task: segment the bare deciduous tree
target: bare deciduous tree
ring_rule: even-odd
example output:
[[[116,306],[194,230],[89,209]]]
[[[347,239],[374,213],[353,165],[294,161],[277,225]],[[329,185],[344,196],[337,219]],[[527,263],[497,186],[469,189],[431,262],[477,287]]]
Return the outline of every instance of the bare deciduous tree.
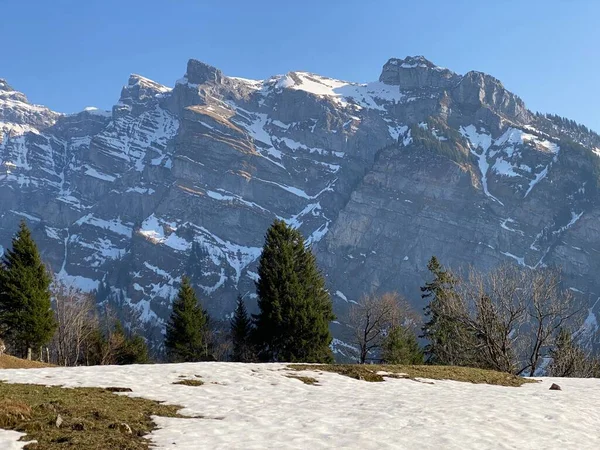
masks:
[[[57,365],[71,366],[85,363],[84,353],[94,333],[98,331],[99,325],[93,296],[71,286],[67,286],[55,280],[53,292],[53,305],[58,326],[51,345],[53,352],[56,356]]]
[[[526,358],[518,374],[528,373],[532,377],[538,369],[543,356],[548,356],[551,350],[555,347],[560,330],[580,312],[575,308],[573,295],[570,291],[561,289],[560,282],[560,271],[552,269],[546,269],[528,272],[528,289],[527,293],[528,299],[528,315],[530,328],[527,339],[525,339],[525,354]]]
[[[349,313],[349,324],[354,334],[354,339],[359,349],[359,363],[364,364],[369,354],[374,351],[380,349],[387,332],[394,326],[402,324],[413,319],[410,315],[406,302],[395,292],[389,292],[379,296],[373,293],[363,296],[358,303],[352,306]]]
[[[502,266],[485,275],[472,269],[467,279],[460,287],[460,296],[466,301],[467,309],[461,320],[469,331],[473,339],[474,348],[472,365],[505,372],[515,372],[517,363],[515,349],[517,340],[522,336],[521,331],[527,319],[527,309],[523,295],[521,276],[522,272],[512,266]]]
[[[530,270],[508,265],[503,265],[490,272],[485,274],[472,270],[466,281],[461,284],[458,295],[464,299],[467,308],[464,312],[451,318],[464,324],[474,338],[475,348],[473,365],[516,374],[533,376],[540,367],[542,360],[547,357],[555,346],[560,329],[568,322],[574,319],[577,313],[573,303],[573,297],[569,291],[560,289],[560,273],[553,269]]]

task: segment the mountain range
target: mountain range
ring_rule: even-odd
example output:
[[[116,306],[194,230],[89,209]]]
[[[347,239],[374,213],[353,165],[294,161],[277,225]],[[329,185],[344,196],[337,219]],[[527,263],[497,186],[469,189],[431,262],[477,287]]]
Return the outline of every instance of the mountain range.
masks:
[[[564,282],[588,312],[581,331],[590,346],[599,342],[597,319],[600,279],[600,136],[584,126],[558,116],[535,113],[491,75],[473,71],[460,76],[419,56],[387,60],[377,81],[366,83],[349,82],[300,71],[258,80],[226,76],[220,70],[192,58],[183,77],[170,88],[139,75],[131,75],[112,111],[89,108],[75,114],[62,114],[28,102],[27,97],[0,78],[0,245],[7,247],[21,219],[27,221],[47,263],[59,279],[91,292],[145,325],[150,336],[159,337],[182,275],[189,274],[211,316],[224,319],[232,313],[237,293],[244,294],[253,310],[256,264],[268,226],[278,217],[301,230],[312,246],[328,284],[339,320],[333,327],[336,337],[344,336],[343,316],[348,306],[370,291],[399,291],[418,309],[423,308],[419,288],[428,277],[427,262],[433,254],[450,267],[474,266],[484,271],[506,261],[530,268],[557,266],[563,270]],[[349,348],[343,339],[334,339],[334,351],[345,356]]]

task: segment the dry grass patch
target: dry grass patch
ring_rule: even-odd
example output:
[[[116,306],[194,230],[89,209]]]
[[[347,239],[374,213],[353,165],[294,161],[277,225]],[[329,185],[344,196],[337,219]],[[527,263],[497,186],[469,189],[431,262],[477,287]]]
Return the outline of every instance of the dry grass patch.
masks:
[[[9,428],[15,426],[20,421],[26,420],[30,418],[32,412],[30,407],[26,404],[20,401],[11,399],[2,399],[0,402],[0,428]]]
[[[181,417],[176,412],[181,407],[165,405],[154,401],[115,394],[105,389],[97,388],[78,388],[72,389],[21,384],[8,384],[0,382],[0,428],[9,429],[25,433],[24,441],[36,440],[37,444],[27,444],[26,449],[49,450],[68,448],[97,450],[109,448],[135,450],[149,448],[149,441],[143,437],[156,428],[151,416]]]
[[[196,386],[200,386],[204,384],[203,380],[197,379],[184,379],[171,383],[177,385]]]
[[[380,382],[387,378],[408,378],[413,379],[422,378],[438,380],[449,380],[474,383],[516,387],[536,381],[505,373],[474,368],[449,366],[407,365],[382,365],[334,364],[330,365],[322,364],[293,364],[288,366],[291,369],[299,371],[323,371],[336,373],[353,378],[370,382]]]
[[[0,355],[0,369],[17,369],[40,368],[51,367],[52,365],[44,363],[37,361],[33,361],[22,359],[12,356],[4,354],[5,355]]]
[[[311,385],[317,385],[318,381],[318,380],[312,377],[296,375],[286,375],[287,378],[290,378],[299,380],[306,384]]]

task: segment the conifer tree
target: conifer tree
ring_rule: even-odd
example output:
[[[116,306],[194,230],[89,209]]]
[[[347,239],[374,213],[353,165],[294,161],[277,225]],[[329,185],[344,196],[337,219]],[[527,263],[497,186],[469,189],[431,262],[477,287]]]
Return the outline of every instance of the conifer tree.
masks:
[[[114,363],[118,365],[141,364],[148,363],[150,359],[149,357],[147,344],[144,338],[137,334],[127,333],[120,321],[117,321],[111,337],[115,345]]]
[[[236,307],[231,323],[231,333],[233,348],[233,361],[240,362],[249,362],[253,360],[253,355],[251,339],[252,327],[252,323],[249,316],[242,296],[238,296]]]
[[[255,325],[254,339],[261,359],[269,361],[318,362],[332,362],[333,356],[329,346],[332,340],[328,325],[334,318],[331,300],[325,286],[324,278],[318,269],[315,258],[311,250],[306,248],[301,232],[276,219],[267,232],[258,270],[259,279],[256,283],[258,299],[259,313],[254,317]]]
[[[210,359],[210,351],[208,339],[208,323],[209,319],[207,314],[198,303],[197,298],[188,278],[184,275],[177,297],[173,303],[173,310],[166,328],[165,346],[169,359],[174,362],[190,362],[206,360]]]
[[[405,327],[400,325],[396,325],[390,330],[384,340],[382,346],[382,358],[386,364],[398,364],[411,365],[423,363],[423,353],[419,347],[415,334]]]
[[[550,353],[551,360],[547,370],[547,376],[556,377],[574,377],[583,378],[600,376],[600,361],[587,354],[573,339],[571,332],[564,328],[559,331],[554,347]]]
[[[445,269],[433,255],[428,264],[428,268],[434,279],[421,288],[423,299],[431,299],[424,309],[428,321],[422,327],[422,337],[429,341],[424,350],[427,363],[447,365],[462,365],[462,359],[467,357],[464,346],[469,334],[466,329],[453,319],[453,313],[459,304],[458,297],[455,289],[458,282],[457,278],[449,271]]]
[[[57,325],[51,307],[50,277],[42,261],[36,245],[27,226],[23,220],[20,225],[19,229],[12,241],[12,248],[5,251],[0,272],[0,325],[14,352],[21,356],[30,353],[31,349],[37,349],[50,341]]]

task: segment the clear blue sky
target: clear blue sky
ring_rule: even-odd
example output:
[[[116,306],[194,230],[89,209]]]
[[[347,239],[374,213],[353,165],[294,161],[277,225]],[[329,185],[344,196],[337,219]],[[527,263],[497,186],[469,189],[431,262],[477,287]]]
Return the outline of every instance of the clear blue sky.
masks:
[[[89,105],[109,109],[116,101],[130,73],[138,73],[170,86],[184,74],[187,60],[193,57],[218,67],[229,75],[260,79],[293,70],[304,70],[353,81],[375,81],[388,58],[422,54],[435,63],[461,73],[471,70],[484,71],[497,77],[510,89],[522,97],[531,109],[565,115],[600,132],[600,37],[599,33],[600,2],[595,0],[525,0],[521,1],[413,0],[313,0],[279,1],[93,0],[1,0],[0,40],[2,51],[0,75],[33,101],[63,112],[75,112]]]

